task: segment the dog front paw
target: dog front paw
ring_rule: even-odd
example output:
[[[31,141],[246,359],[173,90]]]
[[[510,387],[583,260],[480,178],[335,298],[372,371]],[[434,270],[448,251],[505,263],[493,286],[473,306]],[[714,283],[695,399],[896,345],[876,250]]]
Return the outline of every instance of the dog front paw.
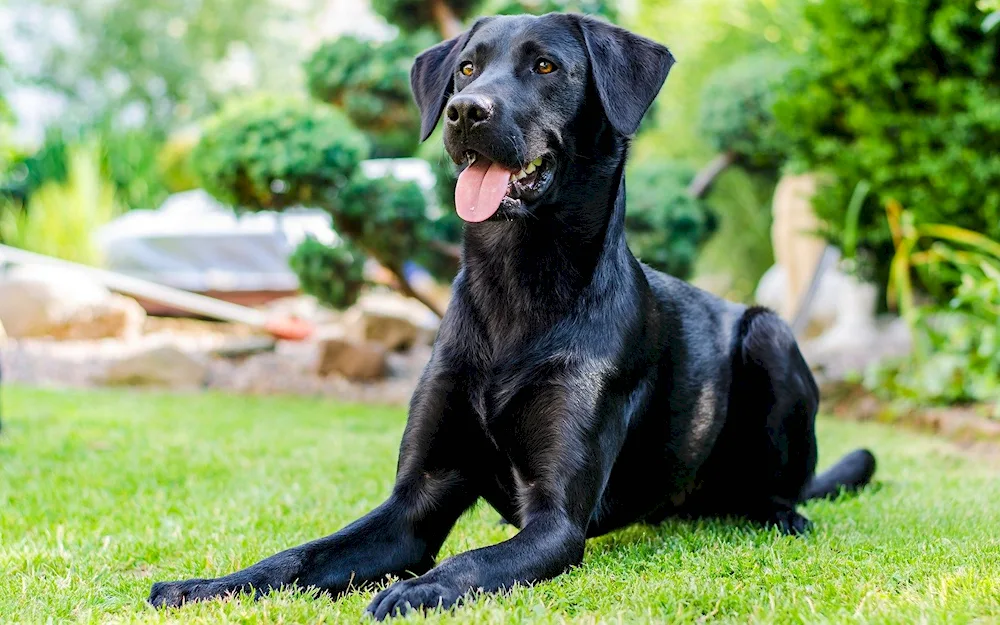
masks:
[[[228,588],[214,580],[200,579],[169,582],[157,582],[153,584],[148,600],[150,604],[157,608],[179,607],[187,603],[211,599],[233,594],[235,589]]]
[[[398,582],[380,592],[372,601],[366,610],[368,614],[380,621],[392,616],[401,616],[413,610],[424,610],[440,608],[445,609],[454,606],[461,598],[463,593],[449,584],[420,577]]]
[[[772,516],[764,521],[767,526],[776,528],[785,535],[800,536],[809,532],[813,526],[812,522],[807,518],[793,510],[780,510],[774,512]]]

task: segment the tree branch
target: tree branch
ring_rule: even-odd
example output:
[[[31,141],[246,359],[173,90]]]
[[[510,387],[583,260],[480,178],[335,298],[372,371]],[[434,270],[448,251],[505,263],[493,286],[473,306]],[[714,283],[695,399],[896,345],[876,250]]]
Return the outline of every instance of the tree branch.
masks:
[[[460,35],[463,30],[462,24],[445,0],[430,0],[430,7],[431,13],[438,26],[438,30],[445,39],[451,39]]]
[[[461,245],[453,244],[438,240],[433,240],[429,242],[433,248],[447,256],[457,261],[461,261],[462,250]]]
[[[727,151],[717,156],[707,165],[698,172],[690,184],[687,190],[688,194],[696,199],[701,199],[708,191],[717,178],[721,174],[738,160],[737,154],[731,151]]]
[[[424,305],[440,318],[444,317],[444,311],[440,309],[436,303],[425,295],[416,290],[408,280],[400,267],[385,266],[395,277],[399,284],[399,289],[403,294],[415,299]]]

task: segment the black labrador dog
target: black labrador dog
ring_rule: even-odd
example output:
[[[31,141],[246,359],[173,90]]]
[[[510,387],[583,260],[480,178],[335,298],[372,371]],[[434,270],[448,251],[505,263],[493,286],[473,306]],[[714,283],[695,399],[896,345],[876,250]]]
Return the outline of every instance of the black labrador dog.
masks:
[[[824,475],[813,477],[818,452],[813,429],[819,391],[788,327],[771,311],[726,302],[640,264],[626,246],[624,169],[630,139],[675,62],[667,48],[607,23],[575,14],[482,18],[467,32],[418,56],[411,76],[425,140],[444,112],[446,150],[463,168],[456,190],[457,211],[466,221],[463,264],[430,361],[414,394],[401,445],[395,485],[386,502],[336,534],[287,550],[224,578],[155,583],[149,601],[160,607],[241,592],[263,593],[285,586],[319,589],[334,594],[395,575],[404,578],[377,594],[367,610],[378,619],[413,609],[450,606],[474,591],[490,592],[551,578],[582,561],[586,539],[637,522],[655,523],[669,515],[735,515],[797,535],[810,525],[795,509],[802,501],[866,485],[874,470],[874,457],[864,449],[850,454]],[[451,557],[435,566],[435,556],[456,520],[481,497],[521,530],[511,540]]]

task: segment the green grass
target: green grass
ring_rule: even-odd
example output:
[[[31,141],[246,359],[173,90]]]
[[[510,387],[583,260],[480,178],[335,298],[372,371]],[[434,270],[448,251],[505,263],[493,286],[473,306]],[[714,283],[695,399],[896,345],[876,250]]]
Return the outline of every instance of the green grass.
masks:
[[[354,593],[337,602],[287,591],[254,603],[246,599],[193,605],[159,613],[143,603],[153,580],[225,574],[279,550],[336,530],[377,504],[390,489],[404,416],[401,410],[340,406],[315,400],[230,397],[218,395],[168,396],[114,392],[61,392],[5,389],[5,431],[0,440],[0,622],[265,622],[269,623],[360,622],[372,592]],[[1000,622],[1000,477],[996,459],[963,456],[947,443],[882,427],[821,421],[821,466],[861,443],[872,448],[880,458],[879,486],[857,497],[808,505],[806,512],[817,524],[817,532],[802,540],[727,522],[670,522],[658,527],[635,527],[589,542],[584,565],[557,579],[499,597],[482,597],[451,614],[436,613],[428,620],[458,622],[778,622]],[[444,556],[512,536],[490,508],[481,505],[462,518],[444,549]]]

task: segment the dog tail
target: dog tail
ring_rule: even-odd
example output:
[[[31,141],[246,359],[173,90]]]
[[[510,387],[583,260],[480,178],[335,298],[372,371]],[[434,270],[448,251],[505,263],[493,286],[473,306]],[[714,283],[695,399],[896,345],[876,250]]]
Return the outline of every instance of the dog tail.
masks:
[[[869,484],[876,470],[876,461],[874,455],[866,449],[858,449],[846,455],[826,471],[814,477],[810,483],[804,488],[802,501],[814,499],[833,499],[842,492],[854,492]]]

